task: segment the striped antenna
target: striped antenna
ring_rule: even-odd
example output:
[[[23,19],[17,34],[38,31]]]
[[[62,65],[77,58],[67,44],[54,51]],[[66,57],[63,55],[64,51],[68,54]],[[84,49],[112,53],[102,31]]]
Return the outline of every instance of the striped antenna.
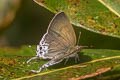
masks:
[[[77,41],[77,45],[78,45],[80,40],[81,32],[79,32],[79,36]]]

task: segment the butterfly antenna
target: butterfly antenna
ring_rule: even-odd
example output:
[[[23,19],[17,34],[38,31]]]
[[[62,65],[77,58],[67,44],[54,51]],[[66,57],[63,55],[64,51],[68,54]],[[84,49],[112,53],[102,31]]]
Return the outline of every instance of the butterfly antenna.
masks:
[[[80,40],[81,32],[79,32],[79,36],[77,41],[77,45],[78,45]]]

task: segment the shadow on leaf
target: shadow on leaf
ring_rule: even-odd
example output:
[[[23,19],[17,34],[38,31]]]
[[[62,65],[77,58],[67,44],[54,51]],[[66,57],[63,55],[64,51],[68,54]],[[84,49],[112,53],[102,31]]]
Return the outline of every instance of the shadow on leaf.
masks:
[[[69,58],[69,59],[65,65],[65,63],[66,59],[64,59],[61,63],[51,66],[50,69],[56,69],[65,67],[70,66],[77,64],[79,64],[90,61],[92,60],[90,56],[85,55],[81,52],[80,54],[79,52],[79,59],[81,60],[76,63],[75,61],[75,57]]]

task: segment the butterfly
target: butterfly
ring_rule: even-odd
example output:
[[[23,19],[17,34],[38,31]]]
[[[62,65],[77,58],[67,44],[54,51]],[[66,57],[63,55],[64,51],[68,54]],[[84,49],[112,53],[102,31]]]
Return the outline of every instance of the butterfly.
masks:
[[[77,57],[77,58],[79,57],[77,53],[78,52],[85,47],[87,46],[80,46],[76,45],[76,37],[75,32],[68,18],[65,14],[64,12],[59,12],[61,13],[56,14],[50,23],[48,27],[47,31],[43,36],[40,42],[37,46],[36,54],[38,54],[34,57],[33,57],[26,62],[28,63],[32,60],[38,58],[46,59],[50,59],[47,63],[43,64],[38,71],[32,70],[34,72],[41,72],[41,70],[48,67],[56,64],[61,62],[65,59],[67,60],[71,57]]]

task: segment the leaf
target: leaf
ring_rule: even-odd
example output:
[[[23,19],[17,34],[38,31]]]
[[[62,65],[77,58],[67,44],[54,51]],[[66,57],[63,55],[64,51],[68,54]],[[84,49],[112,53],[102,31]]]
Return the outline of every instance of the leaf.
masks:
[[[77,63],[75,63],[74,58],[69,60],[67,64],[65,65],[64,66],[64,61],[58,64],[54,65],[50,67],[46,70],[45,69],[41,72],[37,74],[36,74],[30,71],[33,70],[38,70],[40,66],[47,62],[48,60],[37,59],[32,61],[30,64],[26,64],[26,61],[31,58],[31,57],[36,55],[34,51],[26,46],[23,47],[19,49],[9,48],[0,48],[0,79],[6,79],[6,80],[10,79],[21,80],[26,79],[30,80],[31,79],[36,80],[40,79],[45,80],[43,79],[52,80],[65,80],[69,79],[78,78],[81,76],[85,76],[86,75],[95,73],[96,71],[101,69],[105,69],[109,67],[111,68],[109,72],[110,73],[103,74],[103,77],[100,78],[105,78],[114,74],[118,75],[120,71],[120,68],[117,66],[120,66],[119,61],[120,63],[120,52],[119,50],[115,50],[99,49],[85,49],[79,53],[80,61]],[[37,47],[33,46],[34,49]],[[97,78],[99,77],[94,77]]]
[[[34,0],[35,2],[49,10],[54,13],[55,13],[59,12],[64,11],[70,19],[71,23],[75,25],[76,26],[81,27],[90,31],[105,35],[108,35],[114,37],[120,38],[120,30],[119,32],[120,28],[119,27],[120,25],[119,20],[120,22],[120,18],[110,11],[97,0]]]
[[[120,17],[120,0],[112,0],[114,1],[108,0],[98,0],[110,10],[118,16]]]

